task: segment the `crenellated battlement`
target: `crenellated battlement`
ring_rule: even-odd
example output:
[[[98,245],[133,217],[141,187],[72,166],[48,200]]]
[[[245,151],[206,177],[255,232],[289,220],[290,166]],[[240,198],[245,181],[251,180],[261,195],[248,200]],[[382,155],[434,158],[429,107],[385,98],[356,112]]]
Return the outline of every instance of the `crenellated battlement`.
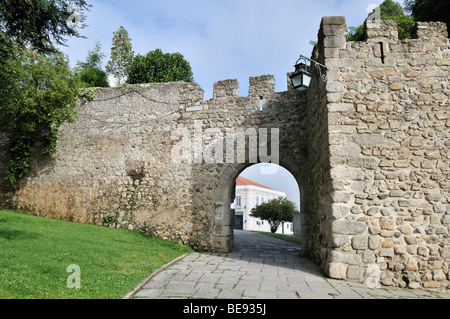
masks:
[[[213,97],[214,99],[231,97],[235,97],[239,96],[239,82],[235,79],[229,79],[220,81],[214,83]]]
[[[448,33],[447,26],[445,23],[439,22],[417,22],[415,28],[415,37],[420,38],[426,39],[435,38],[448,38]]]
[[[275,92],[275,79],[273,75],[260,75],[262,76],[249,77],[249,97],[254,97],[263,98],[269,96]],[[239,97],[239,82],[235,79],[228,79],[220,81],[214,83],[213,98],[216,99],[232,97]]]

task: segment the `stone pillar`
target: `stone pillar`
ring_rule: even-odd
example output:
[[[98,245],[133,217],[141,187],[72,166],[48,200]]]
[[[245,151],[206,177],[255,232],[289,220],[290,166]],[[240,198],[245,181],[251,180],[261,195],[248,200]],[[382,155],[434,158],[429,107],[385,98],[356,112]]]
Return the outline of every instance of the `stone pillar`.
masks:
[[[226,253],[231,251],[233,247],[233,241],[232,231],[233,233],[231,217],[230,204],[225,205],[225,203],[221,202],[216,202],[214,209],[214,218],[213,241],[213,247],[216,252]]]
[[[354,67],[354,61],[346,56],[347,37],[347,28],[344,17],[324,17],[319,35],[322,39],[319,47],[323,51],[318,55],[323,57],[323,63],[329,68],[327,72],[328,80],[325,86],[326,96],[327,140],[322,142],[327,144],[330,169],[326,177],[328,181],[327,185],[323,187],[322,200],[322,223],[321,228],[324,232],[319,256],[322,260],[322,265],[326,275],[337,279],[362,278],[362,271],[355,267],[362,263],[361,257],[352,252],[342,251],[337,248],[350,241],[353,236],[364,236],[367,232],[367,227],[365,223],[347,218],[350,213],[354,190],[359,186],[359,182],[363,177],[361,170],[357,165],[349,164],[361,161],[361,148],[352,139],[352,135],[342,133],[352,133],[349,131],[356,128],[344,124],[348,121],[346,114],[354,111],[354,104],[344,100],[345,88],[341,78],[341,70]]]

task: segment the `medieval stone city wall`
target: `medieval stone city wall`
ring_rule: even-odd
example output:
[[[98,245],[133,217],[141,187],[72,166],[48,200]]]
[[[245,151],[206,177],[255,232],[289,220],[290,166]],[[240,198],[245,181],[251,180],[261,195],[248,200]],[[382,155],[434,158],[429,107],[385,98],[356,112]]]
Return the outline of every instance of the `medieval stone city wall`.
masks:
[[[77,122],[61,126],[56,152],[50,159],[33,153],[30,174],[13,189],[3,182],[7,161],[7,133],[0,136],[0,206],[48,217],[133,230],[188,245],[199,250],[226,252],[233,248],[233,213],[229,207],[234,198],[235,179],[250,164],[253,139],[247,137],[243,146],[247,158],[244,163],[238,161],[238,142],[232,155],[224,152],[221,163],[215,151],[226,148],[230,132],[237,130],[257,134],[258,146],[265,128],[268,135],[264,153],[258,153],[257,162],[270,159],[273,132],[279,132],[279,164],[290,171],[297,181],[301,194],[302,254],[315,260],[329,277],[363,282],[370,286],[380,285],[437,289],[448,288],[450,252],[449,88],[450,49],[448,36],[443,23],[417,23],[417,38],[399,41],[395,23],[381,20],[379,28],[365,27],[366,41],[346,42],[347,26],[343,17],[324,17],[321,24],[317,44],[310,58],[327,66],[327,83],[320,81],[318,70],[311,65],[313,80],[306,93],[296,92],[289,84],[286,92],[275,92],[275,79],[270,75],[251,77],[248,96],[240,96],[238,80],[226,80],[215,83],[213,99],[203,100],[203,90],[197,84],[184,82],[127,86],[99,90],[92,102],[81,102]],[[112,216],[113,220],[106,223],[106,216]]]
[[[280,163],[296,174],[299,181],[301,161],[298,156],[305,153],[300,144],[304,144],[303,112],[298,106],[299,101],[305,101],[305,95],[294,91],[276,93],[274,76],[251,77],[249,97],[240,97],[238,80],[227,80],[214,83],[214,99],[207,101],[203,100],[203,91],[197,84],[177,83],[138,85],[99,90],[91,103],[81,103],[77,121],[73,124],[64,124],[60,129],[56,152],[52,158],[40,156],[38,152],[32,156],[31,173],[14,189],[2,186],[0,206],[54,218],[133,230],[188,245],[200,250],[229,251],[232,247],[233,216],[230,211],[236,179],[245,168],[260,161],[262,154],[271,159],[271,128],[279,129],[280,149],[284,150]],[[228,131],[239,130],[245,133],[244,162],[238,162],[238,138],[234,136],[233,154],[225,152]],[[249,160],[250,136],[259,138],[264,127],[267,132],[267,154],[259,153],[257,158]],[[7,140],[2,138],[1,170],[2,181],[7,163]],[[214,141],[219,141],[223,150],[222,161],[214,156]],[[107,216],[113,217],[114,221],[104,223]],[[212,152],[207,148],[212,144]]]
[[[327,133],[329,146],[320,156],[330,157],[325,160],[319,156],[321,162],[330,162],[322,168],[321,192],[312,196],[320,205],[315,221],[321,228],[314,239],[315,254],[329,276],[373,284],[418,288],[448,288],[450,276],[448,269],[450,258],[450,172],[449,167],[450,143],[449,80],[450,48],[445,23],[417,23],[417,37],[399,42],[396,24],[391,21],[381,21],[379,27],[365,26],[366,42],[346,42],[347,28],[344,17],[325,17],[322,22],[316,57],[329,67],[326,89],[316,88],[320,93],[315,104],[326,117],[320,117],[320,134]]]

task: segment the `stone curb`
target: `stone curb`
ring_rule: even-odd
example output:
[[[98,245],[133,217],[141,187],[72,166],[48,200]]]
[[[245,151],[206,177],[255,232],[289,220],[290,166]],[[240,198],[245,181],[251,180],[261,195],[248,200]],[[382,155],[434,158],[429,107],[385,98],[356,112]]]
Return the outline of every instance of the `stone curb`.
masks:
[[[177,258],[166,264],[160,268],[154,271],[145,279],[132,291],[129,293],[124,297],[121,299],[132,299],[137,292],[154,277],[161,272],[165,270],[169,267],[185,258],[186,257],[192,253],[187,253]]]

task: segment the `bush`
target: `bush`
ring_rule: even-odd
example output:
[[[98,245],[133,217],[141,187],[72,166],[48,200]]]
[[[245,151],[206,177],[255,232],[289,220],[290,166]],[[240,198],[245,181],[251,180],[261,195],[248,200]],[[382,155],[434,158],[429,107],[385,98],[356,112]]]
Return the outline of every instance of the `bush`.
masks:
[[[182,54],[178,53],[163,53],[159,48],[146,54],[145,56],[141,55],[136,55],[129,66],[127,82],[129,84],[154,83],[158,83],[178,81],[193,82],[193,73],[189,62],[185,60]]]
[[[55,149],[59,126],[65,121],[74,121],[76,112],[76,104],[79,84],[69,67],[68,59],[59,51],[45,56],[25,51],[16,58],[8,60],[0,71],[0,124],[7,129],[10,134],[9,156],[10,160],[7,166],[7,179],[12,186],[22,177],[27,174],[29,167],[29,158],[32,150],[37,141],[43,142],[42,154],[51,155]]]

